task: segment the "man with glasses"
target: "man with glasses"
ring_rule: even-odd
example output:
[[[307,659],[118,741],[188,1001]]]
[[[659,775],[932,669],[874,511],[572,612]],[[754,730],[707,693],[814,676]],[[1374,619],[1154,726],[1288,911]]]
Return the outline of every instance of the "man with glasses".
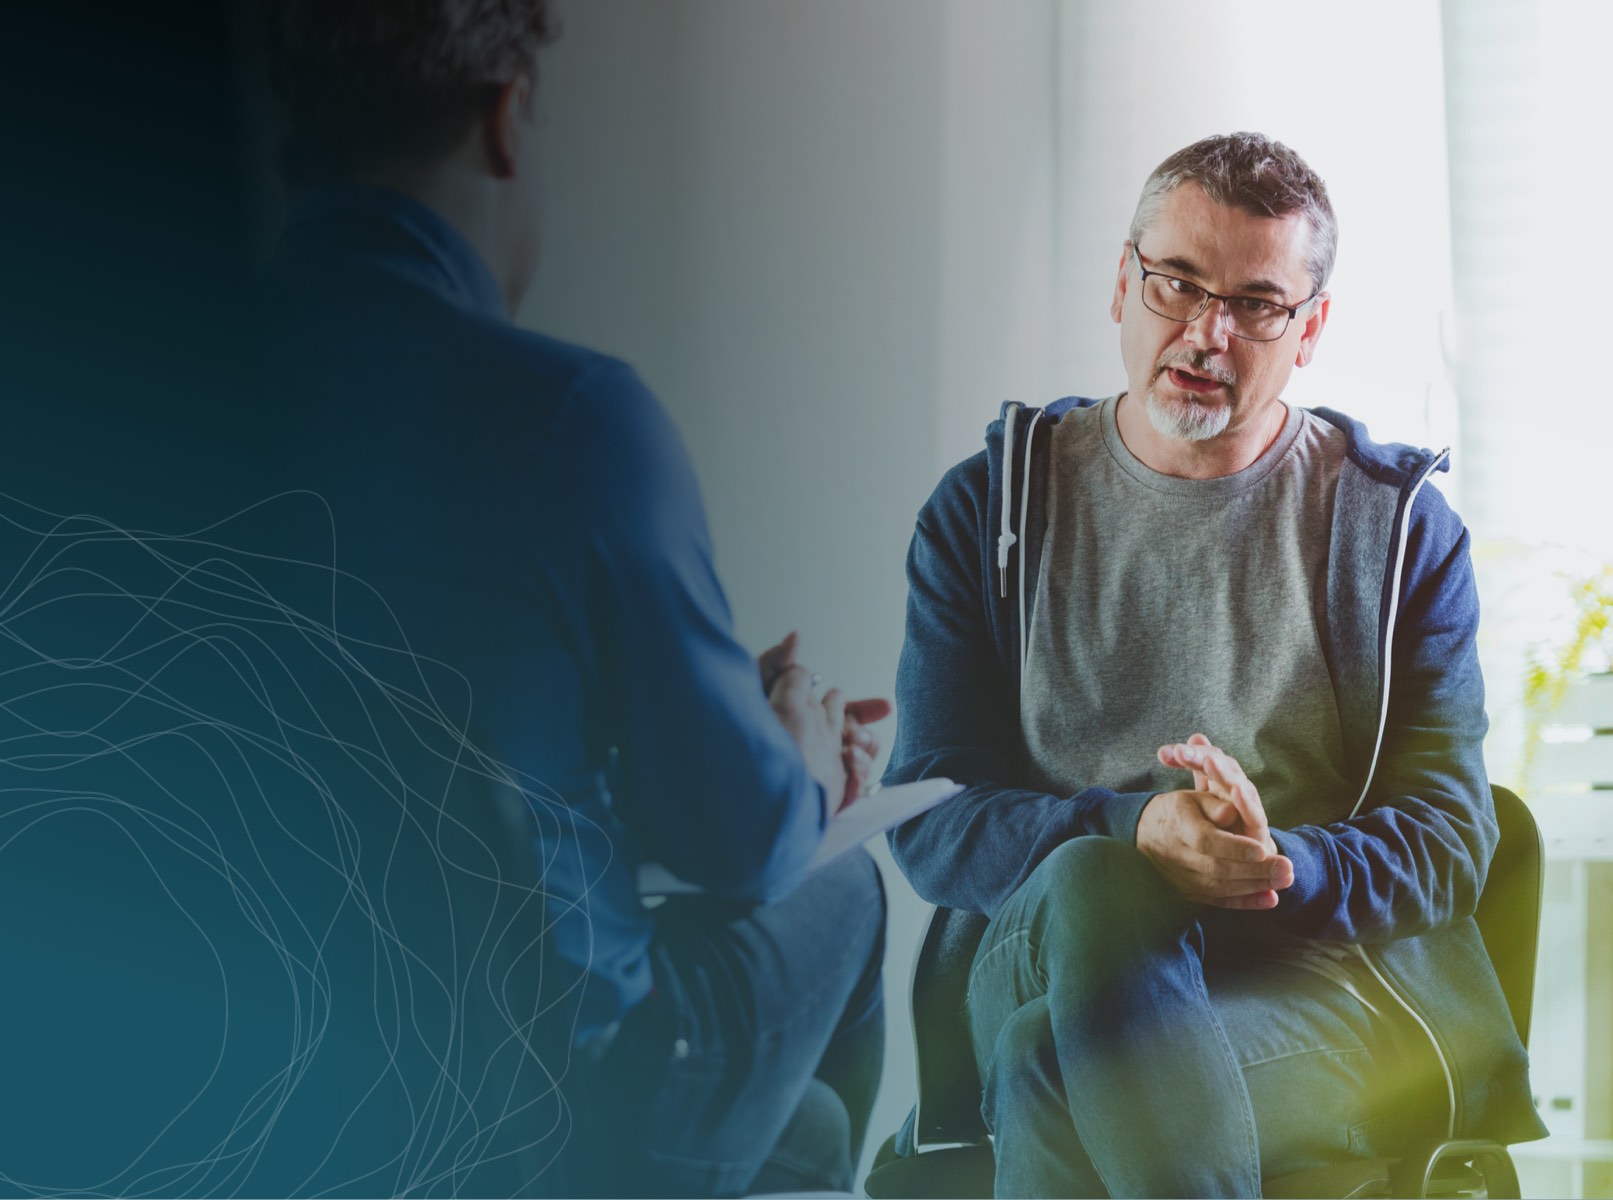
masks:
[[[1412,1138],[1484,1129],[1516,1140],[1538,1135],[1520,1046],[1471,917],[1497,837],[1480,745],[1487,725],[1475,645],[1477,613],[1465,528],[1428,481],[1444,455],[1375,443],[1346,415],[1291,407],[1280,398],[1293,368],[1310,363],[1329,315],[1336,224],[1323,182],[1292,150],[1255,133],[1207,138],[1167,158],[1146,182],[1120,256],[1112,301],[1128,389],[1100,402],[1064,400],[1041,411],[1008,404],[981,452],[949,472],[920,516],[909,559],[910,601],[897,691],[901,718],[887,781],[950,775],[967,791],[892,834],[894,856],[921,895],[985,927],[969,967],[967,1017],[995,1149],[997,1195],[1259,1195],[1262,1177],[1397,1152]]]

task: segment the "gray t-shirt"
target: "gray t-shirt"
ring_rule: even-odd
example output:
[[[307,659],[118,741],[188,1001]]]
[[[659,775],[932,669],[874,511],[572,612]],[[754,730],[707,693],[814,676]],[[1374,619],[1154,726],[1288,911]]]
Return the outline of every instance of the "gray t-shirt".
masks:
[[[1064,795],[1094,784],[1128,792],[1192,787],[1191,775],[1159,764],[1156,749],[1200,731],[1237,760],[1257,789],[1271,825],[1276,829],[1345,819],[1358,798],[1346,772],[1337,702],[1321,643],[1335,489],[1348,449],[1343,431],[1291,406],[1277,439],[1254,464],[1232,476],[1196,481],[1163,475],[1142,464],[1123,444],[1116,423],[1117,398],[1068,412],[1053,429],[1046,528],[1020,700],[1023,733],[1043,790]],[[1270,930],[1261,942],[1225,948],[1239,956],[1285,961],[1323,975],[1379,1012],[1382,996],[1362,962],[1344,946],[1290,938]]]
[[[1093,784],[1126,791],[1191,787],[1191,776],[1159,765],[1156,748],[1199,731],[1237,759],[1257,788],[1274,828],[1345,818],[1356,799],[1346,775],[1338,709],[1320,639],[1335,485],[1347,451],[1343,432],[1293,407],[1275,443],[1254,464],[1232,476],[1196,481],[1163,475],[1144,465],[1122,444],[1113,399],[1065,415],[1052,433],[1047,523],[1021,695],[1021,721],[1030,756],[1046,790],[1065,794]]]

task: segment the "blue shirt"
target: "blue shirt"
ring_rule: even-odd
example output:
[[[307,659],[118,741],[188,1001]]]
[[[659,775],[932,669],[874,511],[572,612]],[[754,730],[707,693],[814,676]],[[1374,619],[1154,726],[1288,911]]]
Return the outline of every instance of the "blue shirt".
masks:
[[[463,729],[462,757],[486,791],[513,790],[523,798],[553,937],[545,948],[584,976],[578,1034],[607,1026],[652,989],[646,952],[655,928],[635,891],[638,864],[654,860],[719,895],[766,902],[796,884],[826,825],[825,795],[766,701],[752,656],[735,641],[692,466],[665,411],[626,364],[513,326],[493,274],[464,238],[422,203],[381,188],[345,184],[305,193],[295,204],[266,278],[267,381],[275,425],[286,440],[287,481],[329,505],[332,554],[342,583],[360,585],[364,601],[338,607],[369,645],[406,646],[400,685],[443,728]],[[481,803],[471,787],[455,803]]]

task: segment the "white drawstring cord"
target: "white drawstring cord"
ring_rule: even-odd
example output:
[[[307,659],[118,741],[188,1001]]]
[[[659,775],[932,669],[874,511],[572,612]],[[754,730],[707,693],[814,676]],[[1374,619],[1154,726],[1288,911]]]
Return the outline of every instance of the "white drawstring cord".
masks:
[[[1006,409],[1004,416],[1003,486],[1001,503],[1000,530],[997,551],[1000,585],[1000,598],[1007,598],[1007,566],[1010,550],[1017,539],[1011,528],[1012,478],[1012,457],[1013,437],[1019,405],[1011,403]]]

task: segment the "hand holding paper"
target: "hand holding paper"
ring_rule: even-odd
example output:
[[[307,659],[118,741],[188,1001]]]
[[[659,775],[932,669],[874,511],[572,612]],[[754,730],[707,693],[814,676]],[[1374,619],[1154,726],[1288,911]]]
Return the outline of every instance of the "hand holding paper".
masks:
[[[841,812],[868,792],[873,779],[874,765],[880,750],[879,738],[867,726],[884,719],[892,710],[892,704],[882,697],[846,702],[842,737],[842,758],[846,776],[845,795],[841,805]]]
[[[798,662],[799,635],[794,630],[757,657],[759,677],[776,713],[802,749],[811,770],[829,791],[834,813],[838,813],[868,792],[880,746],[878,737],[867,727],[887,717],[893,709],[889,701],[879,697],[845,702],[839,689],[832,689],[819,700],[815,693],[818,678]],[[820,735],[820,721],[812,706],[821,704],[829,729],[840,727],[840,757],[843,777],[837,790]]]

